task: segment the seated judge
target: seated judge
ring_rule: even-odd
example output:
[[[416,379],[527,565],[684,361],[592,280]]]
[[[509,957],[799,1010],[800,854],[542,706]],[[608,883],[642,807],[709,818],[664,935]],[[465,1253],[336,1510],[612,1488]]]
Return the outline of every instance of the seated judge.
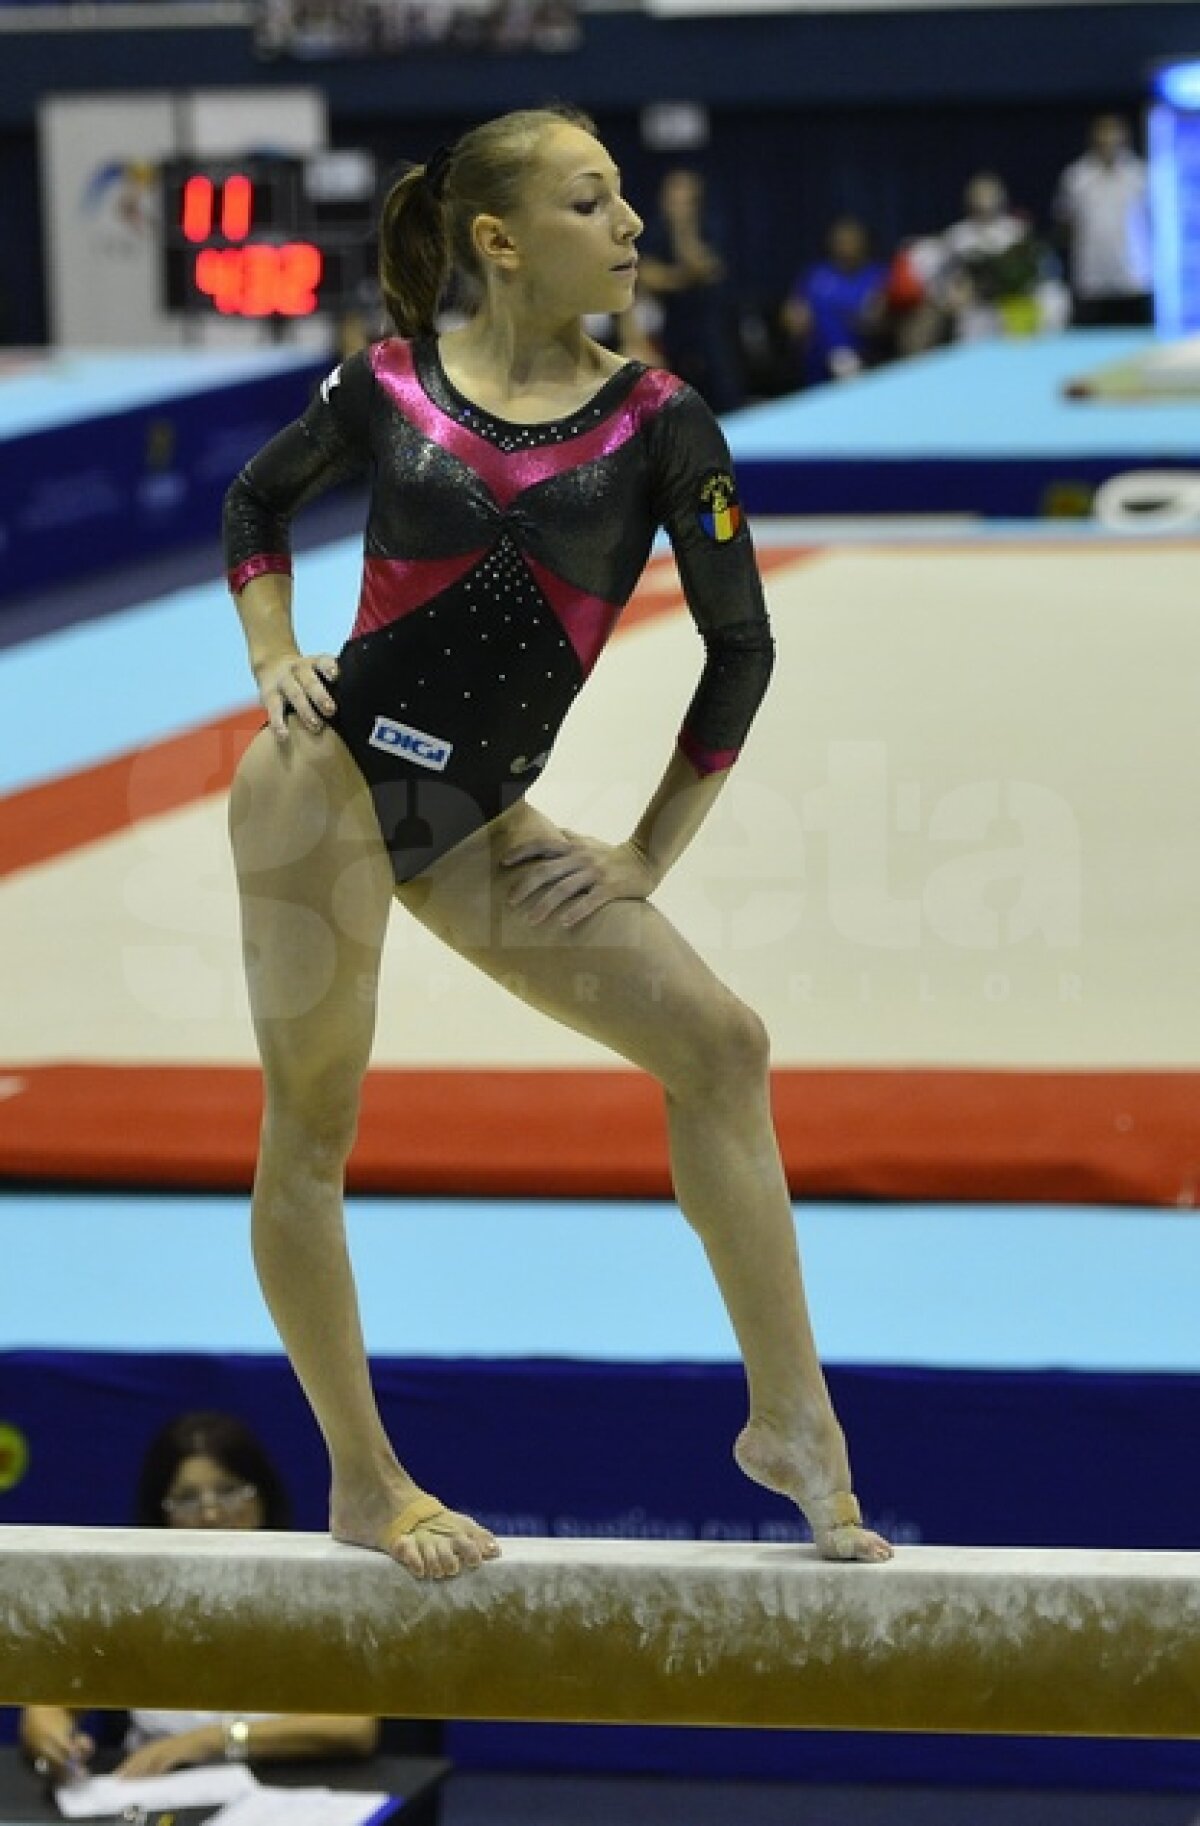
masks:
[[[149,1445],[139,1478],[136,1519],[141,1526],[182,1528],[286,1530],[290,1524],[288,1500],[282,1481],[262,1444],[244,1423],[229,1414],[194,1411],[169,1422]],[[127,1714],[119,1741],[116,1775],[143,1778],[183,1767],[225,1760],[259,1762],[370,1757],[380,1741],[378,1720],[365,1717],[137,1709]],[[38,1775],[53,1782],[91,1770],[98,1744],[79,1715],[66,1707],[38,1705],[25,1708],[20,1719],[20,1743]]]

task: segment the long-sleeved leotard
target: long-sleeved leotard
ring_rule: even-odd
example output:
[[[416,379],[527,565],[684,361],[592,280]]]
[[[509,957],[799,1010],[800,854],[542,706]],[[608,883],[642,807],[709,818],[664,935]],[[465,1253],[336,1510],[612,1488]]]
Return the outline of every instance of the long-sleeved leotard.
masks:
[[[368,468],[373,475],[357,621],[340,655],[333,722],[368,782],[398,881],[410,878],[521,796],[542,770],[559,728],[643,572],[659,524],[669,532],[689,607],[706,644],[706,662],[678,740],[699,774],[723,768],[735,758],[769,679],[774,650],[750,538],[738,505],[726,442],[711,412],[691,389],[663,371],[627,362],[582,409],[561,420],[521,426],[487,414],[456,393],[431,339],[381,341],[334,369],[305,413],[252,458],[226,495],[225,536],[230,585],[235,591],[263,571],[290,571],[289,521],[319,491]]]

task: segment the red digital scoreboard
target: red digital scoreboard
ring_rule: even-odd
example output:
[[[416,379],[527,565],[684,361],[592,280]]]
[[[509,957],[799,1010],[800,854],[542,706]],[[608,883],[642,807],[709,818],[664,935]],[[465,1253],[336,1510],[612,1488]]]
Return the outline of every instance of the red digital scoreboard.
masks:
[[[167,310],[235,318],[289,320],[369,303],[375,264],[376,171],[371,154],[354,151],[329,151],[296,156],[262,154],[227,160],[170,159],[161,168],[164,297]]]

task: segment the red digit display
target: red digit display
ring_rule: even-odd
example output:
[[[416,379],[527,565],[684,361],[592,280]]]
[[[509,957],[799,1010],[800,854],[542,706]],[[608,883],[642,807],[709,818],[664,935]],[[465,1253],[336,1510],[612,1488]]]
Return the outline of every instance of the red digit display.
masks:
[[[271,315],[274,310],[279,251],[271,245],[251,244],[241,250],[243,279],[241,309],[241,314],[251,317],[263,317]]]
[[[224,314],[240,314],[242,306],[241,251],[236,249],[205,248],[196,255],[195,279],[198,290],[211,298],[218,311]]]
[[[370,268],[373,167],[365,175],[355,164],[350,175],[364,192],[353,197],[364,214],[362,221],[346,222],[343,193],[305,187],[306,156],[245,153],[210,160],[181,158],[164,161],[162,172],[164,291],[167,308],[248,320],[296,320],[339,308],[367,282]]]
[[[227,178],[223,187],[221,214],[221,231],[228,240],[237,242],[246,240],[251,228],[253,191],[250,178],[243,174],[234,174]]]
[[[183,190],[182,207],[182,228],[184,236],[189,242],[198,243],[205,241],[211,233],[213,220],[213,206],[214,188],[211,179],[202,175],[194,175],[187,180]]]
[[[240,242],[247,238],[251,230],[253,210],[253,185],[250,176],[234,172],[217,186],[207,175],[197,174],[190,176],[182,189],[181,224],[185,239],[195,244],[202,244],[213,235],[214,220],[219,220],[219,232],[227,241]],[[219,210],[217,206],[218,189],[220,195]]]
[[[202,249],[195,258],[195,282],[198,290],[210,298],[219,313],[251,317],[312,315],[319,307],[318,291],[324,268],[322,251],[310,242],[293,242],[280,246],[253,242],[242,246]]]
[[[314,313],[318,307],[318,289],[324,272],[324,257],[321,249],[309,242],[294,242],[281,249],[277,308],[283,315],[302,316]]]

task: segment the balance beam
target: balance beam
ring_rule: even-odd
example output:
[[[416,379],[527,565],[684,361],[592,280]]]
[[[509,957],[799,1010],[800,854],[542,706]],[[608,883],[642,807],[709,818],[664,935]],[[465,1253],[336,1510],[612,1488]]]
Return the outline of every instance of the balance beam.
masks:
[[[499,1561],[447,1583],[419,1583],[381,1556],[306,1534],[0,1527],[0,1702],[359,1713],[417,1717],[1183,1738],[1200,1736],[1200,1554],[909,1547],[881,1567],[822,1563],[808,1546],[509,1539]]]

